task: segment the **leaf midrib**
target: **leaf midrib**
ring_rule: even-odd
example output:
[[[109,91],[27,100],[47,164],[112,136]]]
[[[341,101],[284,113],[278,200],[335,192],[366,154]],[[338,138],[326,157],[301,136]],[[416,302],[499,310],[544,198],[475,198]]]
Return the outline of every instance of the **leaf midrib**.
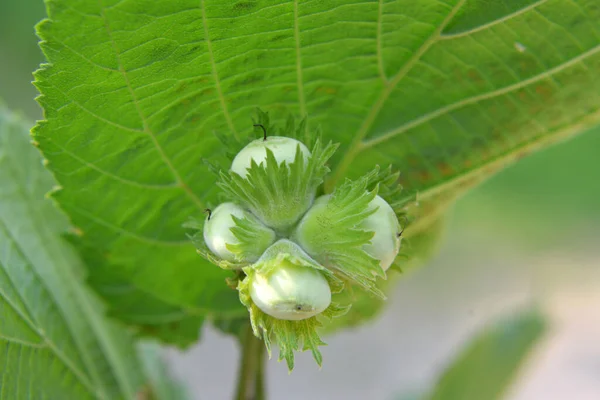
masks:
[[[229,128],[236,139],[240,140],[239,135],[233,123],[223,94],[212,47],[212,43],[210,37],[204,2],[204,0],[200,0],[199,4],[202,18],[202,22],[204,30],[205,39],[208,51],[211,68],[215,85],[219,99],[221,108]]]
[[[294,10],[293,16],[294,22],[294,35],[296,62],[296,77],[297,79],[299,107],[301,117],[304,117],[306,114],[306,105],[304,92],[303,79],[303,75],[301,57],[301,49],[300,36],[299,19],[298,0],[294,0],[293,6]]]

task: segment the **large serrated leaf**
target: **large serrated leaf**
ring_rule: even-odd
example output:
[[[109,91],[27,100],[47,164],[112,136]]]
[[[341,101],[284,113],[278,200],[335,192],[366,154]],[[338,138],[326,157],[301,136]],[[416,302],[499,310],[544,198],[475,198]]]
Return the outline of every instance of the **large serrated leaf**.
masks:
[[[325,185],[329,192],[344,176],[357,177],[373,169],[374,163],[400,170],[406,196],[417,196],[409,213],[416,219],[405,235],[422,233],[464,191],[525,154],[569,137],[600,120],[600,29],[598,0],[529,0],[493,3],[481,0],[443,0],[337,1],[333,2],[265,0],[235,3],[212,0],[175,0],[164,2],[145,0],[47,0],[49,19],[38,26],[48,63],[35,75],[46,117],[34,134],[63,189],[54,196],[83,233],[85,244],[99,249],[107,268],[122,268],[125,281],[141,293],[176,307],[194,311],[199,319],[207,315],[238,315],[242,310],[234,293],[223,283],[228,274],[198,258],[180,226],[191,216],[199,217],[206,203],[216,200],[215,178],[200,160],[226,153],[212,132],[244,140],[252,131],[251,113],[257,105],[269,111],[275,122],[282,123],[290,113],[298,117],[309,114],[309,128],[322,127],[323,139],[342,143],[331,162],[332,173]],[[114,296],[108,300],[117,311],[122,300]]]
[[[83,267],[75,252],[61,237],[68,229],[67,219],[43,196],[55,184],[51,176],[43,167],[40,155],[28,142],[28,125],[9,114],[0,104],[0,361],[0,399],[12,400],[49,398],[64,399],[133,399],[145,385],[149,394],[154,394],[155,377],[144,374],[131,335],[102,315],[104,309],[83,285]],[[145,354],[154,356],[157,368],[161,368],[156,351],[147,350]],[[157,399],[167,399],[156,393]]]

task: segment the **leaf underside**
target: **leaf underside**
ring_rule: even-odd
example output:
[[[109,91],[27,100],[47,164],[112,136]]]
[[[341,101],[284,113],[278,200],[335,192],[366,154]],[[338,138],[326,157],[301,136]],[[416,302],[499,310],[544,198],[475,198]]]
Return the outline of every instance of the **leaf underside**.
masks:
[[[259,0],[255,2],[115,0],[47,0],[49,18],[37,27],[48,62],[35,76],[46,118],[35,128],[35,138],[62,188],[53,195],[80,231],[85,245],[99,250],[98,271],[121,271],[118,279],[129,295],[105,297],[115,312],[128,306],[132,315],[148,298],[199,322],[208,315],[238,316],[245,311],[223,280],[231,274],[199,259],[181,227],[190,215],[199,218],[207,204],[218,201],[216,178],[202,160],[222,158],[227,151],[213,132],[241,144],[253,131],[251,116],[256,105],[271,112],[273,126],[283,126],[288,115],[310,116],[308,133],[319,125],[324,139],[342,144],[329,163],[333,172],[325,185],[328,193],[346,177],[355,178],[373,169],[374,164],[391,165],[400,172],[407,199],[417,198],[408,214],[414,221],[406,236],[424,232],[459,194],[527,153],[569,137],[600,120],[600,10],[597,0],[528,0],[492,3],[481,0],[333,2]],[[164,310],[144,310],[144,321],[158,321],[169,316]],[[183,344],[196,338],[183,330],[173,341]],[[106,281],[98,275],[92,284]]]

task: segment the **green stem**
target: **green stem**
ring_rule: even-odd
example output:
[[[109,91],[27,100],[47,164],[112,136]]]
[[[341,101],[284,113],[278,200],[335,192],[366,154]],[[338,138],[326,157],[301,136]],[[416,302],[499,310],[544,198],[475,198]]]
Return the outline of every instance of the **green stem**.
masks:
[[[265,400],[264,356],[266,352],[262,341],[255,337],[249,323],[240,341],[242,348],[241,360],[238,373],[238,380],[237,393],[235,399],[240,400]]]
[[[266,381],[265,365],[266,359],[265,361],[266,349],[262,341],[258,340],[259,342],[259,348],[257,362],[256,387],[256,400],[266,400],[266,390],[265,379]]]

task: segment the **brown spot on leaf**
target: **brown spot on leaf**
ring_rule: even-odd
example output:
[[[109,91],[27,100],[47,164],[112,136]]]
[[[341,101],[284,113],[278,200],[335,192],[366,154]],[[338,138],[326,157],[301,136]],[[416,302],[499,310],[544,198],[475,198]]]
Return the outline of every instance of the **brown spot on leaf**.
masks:
[[[541,83],[542,84],[538,84],[535,88],[535,92],[542,97],[542,98],[547,99],[551,97],[553,93],[552,89],[549,85]]]
[[[249,85],[260,82],[264,80],[264,75],[254,74],[253,75],[249,75],[244,78],[240,83],[245,85]]]
[[[440,172],[443,176],[448,176],[453,174],[453,169],[448,163],[444,162],[441,162],[437,164],[437,167]]]
[[[525,90],[522,90],[518,91],[518,96],[521,101],[525,102],[527,101],[529,96]]]
[[[182,82],[184,83],[180,83],[175,90],[176,93],[179,93],[183,91],[187,88],[188,84],[188,82]]]
[[[497,138],[502,137],[502,129],[498,128],[500,127],[494,126],[490,132],[490,136],[494,138]]]
[[[483,79],[481,75],[477,69],[469,69],[467,73],[468,78],[473,82],[479,84],[483,82]]]
[[[521,151],[516,154],[515,160],[518,161],[527,156],[531,153],[530,152],[529,150],[524,150],[526,151]]]
[[[416,179],[421,182],[426,182],[431,180],[433,178],[432,177],[431,173],[427,170],[421,170],[415,172],[416,176]]]
[[[291,38],[291,35],[287,34],[279,34],[274,36],[269,39],[271,42],[275,42],[281,40],[289,38]]]
[[[337,93],[337,89],[332,87],[318,87],[316,90],[317,93],[331,94],[335,94]]]
[[[519,54],[519,55],[521,59],[518,63],[519,68],[521,72],[523,74],[535,69],[537,65],[536,62],[532,59],[528,57],[529,58],[523,58],[523,54]]]
[[[406,159],[409,165],[413,167],[417,167],[420,163],[420,158],[414,155],[414,154],[410,154]]]
[[[140,327],[140,331],[152,335],[156,334],[158,331],[158,330],[155,326],[149,325],[143,325]]]

